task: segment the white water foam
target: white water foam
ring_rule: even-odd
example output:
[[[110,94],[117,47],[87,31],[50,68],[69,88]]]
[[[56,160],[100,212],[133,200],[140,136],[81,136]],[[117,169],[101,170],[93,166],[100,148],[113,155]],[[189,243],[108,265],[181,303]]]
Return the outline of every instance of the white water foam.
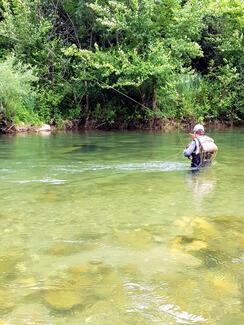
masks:
[[[77,173],[81,173],[89,171],[115,170],[116,171],[140,171],[145,172],[162,171],[166,172],[167,171],[180,171],[189,169],[189,165],[185,163],[177,162],[168,162],[155,161],[151,162],[145,162],[125,163],[95,164],[91,164],[71,165],[73,166],[67,165],[66,166],[62,165],[53,167],[55,171],[67,173],[72,174]]]
[[[177,171],[189,169],[189,168],[188,164],[176,162],[164,162],[156,161],[154,162],[130,163],[126,163],[112,164],[108,165],[102,164],[94,165],[92,168],[92,170],[115,169],[113,170],[137,171],[149,171],[147,172],[156,171]]]
[[[14,181],[14,183],[22,184],[35,183],[49,183],[54,185],[58,185],[63,184],[67,181],[65,180],[57,179],[53,179],[48,178],[44,179],[41,179],[37,180],[39,179],[31,180],[24,180]]]
[[[159,309],[160,311],[168,314],[176,318],[176,322],[179,323],[186,324],[193,323],[204,322],[208,320],[206,319],[200,315],[189,314],[189,313],[185,311],[181,311],[180,307],[176,305],[170,304],[166,304],[159,307]]]

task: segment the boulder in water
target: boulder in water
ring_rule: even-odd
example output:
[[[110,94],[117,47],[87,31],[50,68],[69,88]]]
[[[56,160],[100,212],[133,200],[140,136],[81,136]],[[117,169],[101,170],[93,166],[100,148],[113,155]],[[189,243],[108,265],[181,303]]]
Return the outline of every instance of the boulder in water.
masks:
[[[54,289],[50,289],[45,291],[43,297],[45,303],[50,307],[55,310],[60,311],[68,311],[84,303],[85,297],[82,297],[81,293],[77,290]]]

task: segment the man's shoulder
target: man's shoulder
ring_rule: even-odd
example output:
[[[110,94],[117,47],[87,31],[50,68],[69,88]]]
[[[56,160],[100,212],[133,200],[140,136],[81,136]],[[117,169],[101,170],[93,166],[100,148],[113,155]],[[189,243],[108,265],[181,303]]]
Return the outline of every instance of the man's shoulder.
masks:
[[[186,147],[188,148],[185,148],[184,152],[184,156],[188,157],[191,156],[191,155],[195,149],[196,145],[196,144],[195,140],[191,140],[193,141]]]

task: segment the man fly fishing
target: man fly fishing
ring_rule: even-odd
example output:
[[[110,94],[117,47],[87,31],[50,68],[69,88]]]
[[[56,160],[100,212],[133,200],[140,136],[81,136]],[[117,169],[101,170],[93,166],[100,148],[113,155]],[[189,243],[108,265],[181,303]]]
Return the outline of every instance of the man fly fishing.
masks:
[[[217,151],[218,149],[213,139],[205,135],[205,131],[203,125],[199,124],[198,124],[194,126],[193,133],[189,134],[191,135],[192,139],[191,143],[185,148],[183,153],[185,157],[186,157],[191,160],[191,167],[195,169],[206,166],[206,165],[210,165],[214,157],[214,155]]]

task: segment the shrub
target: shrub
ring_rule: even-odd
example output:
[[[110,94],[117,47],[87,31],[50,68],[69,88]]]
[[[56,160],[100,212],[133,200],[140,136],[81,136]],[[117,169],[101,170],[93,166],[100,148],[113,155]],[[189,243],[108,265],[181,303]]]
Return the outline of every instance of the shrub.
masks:
[[[35,77],[31,68],[27,66],[20,63],[15,63],[15,58],[12,56],[6,59],[2,62],[0,62],[0,108],[1,118],[10,123],[18,123],[22,122],[31,124],[40,122],[38,117],[34,110],[36,94],[32,87],[33,82],[37,81],[37,77]]]

